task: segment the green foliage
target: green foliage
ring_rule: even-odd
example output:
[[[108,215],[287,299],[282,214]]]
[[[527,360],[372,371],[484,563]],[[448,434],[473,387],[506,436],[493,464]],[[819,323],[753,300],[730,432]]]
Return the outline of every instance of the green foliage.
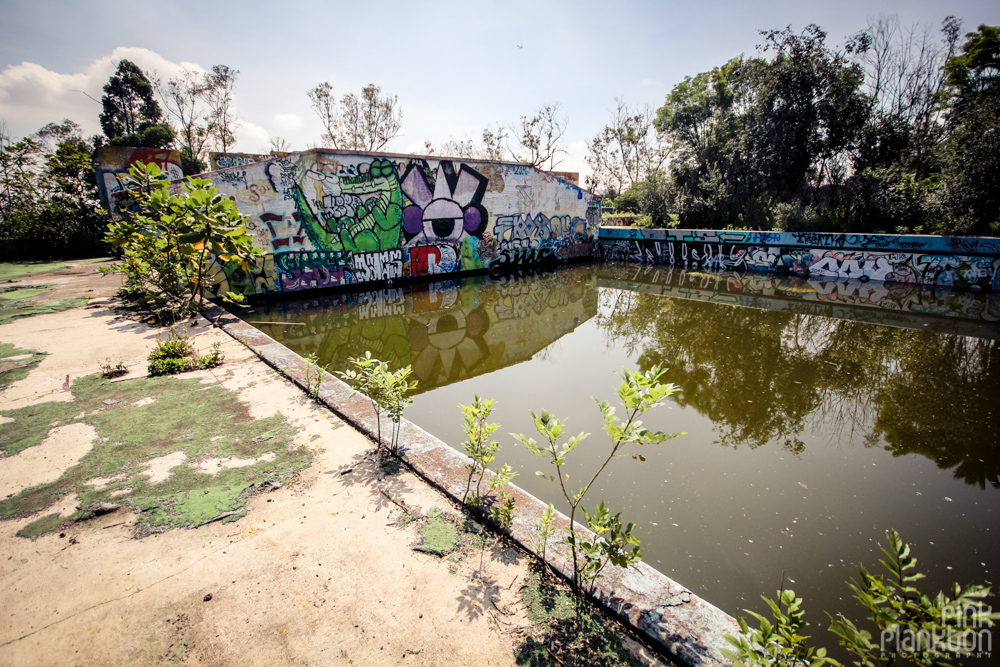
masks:
[[[850,232],[927,233],[974,235],[1000,235],[1000,166],[997,57],[1000,52],[1000,27],[982,25],[958,48],[961,21],[949,16],[942,24],[940,46],[927,39],[915,50],[912,34],[899,28],[897,17],[881,17],[837,49],[826,44],[827,33],[814,24],[801,30],[764,30],[757,57],[740,57],[684,80],[673,88],[653,121],[661,142],[673,146],[668,177],[654,170],[621,186],[614,203],[616,211],[647,215],[654,226]],[[607,150],[606,142],[590,142],[590,163],[600,165]]]
[[[536,543],[536,552],[542,562],[546,562],[546,557],[548,541],[554,533],[554,526],[555,520],[554,511],[554,507],[552,503],[548,503],[547,507],[539,521],[536,527],[537,542]]]
[[[21,260],[58,257],[63,258],[98,255],[108,251],[102,235],[105,222],[104,211],[99,204],[96,179],[90,158],[90,146],[77,136],[68,136],[49,153],[38,138],[26,138],[6,146],[0,140],[0,258]]]
[[[494,460],[500,444],[495,440],[490,440],[490,436],[499,428],[499,424],[487,422],[496,400],[490,399],[483,400],[475,393],[472,405],[459,405],[464,417],[464,429],[467,439],[462,446],[473,461],[465,466],[468,473],[467,487],[462,499],[463,503],[469,502],[472,506],[478,508],[482,502],[481,485],[488,465]],[[476,481],[474,492],[472,488],[474,477]],[[470,500],[470,490],[472,495]]]
[[[838,665],[836,661],[826,656],[826,650],[809,648],[804,643],[810,637],[800,634],[807,624],[803,619],[804,613],[800,607],[802,599],[796,597],[793,590],[781,590],[777,592],[778,603],[762,595],[763,600],[770,607],[774,620],[773,624],[763,615],[747,610],[759,623],[760,629],[751,629],[744,618],[738,618],[741,634],[736,637],[728,635],[723,636],[736,650],[724,648],[719,650],[725,657],[734,662],[734,667],[761,665],[820,667],[825,664]]]
[[[590,488],[613,458],[620,456],[622,448],[630,444],[641,446],[661,443],[684,433],[669,434],[644,428],[639,416],[659,406],[678,389],[674,384],[661,384],[660,379],[665,371],[657,365],[644,373],[624,369],[616,392],[625,412],[624,420],[617,416],[617,409],[608,402],[595,399],[604,419],[604,429],[610,439],[611,447],[606,458],[587,483],[574,492],[567,488],[569,474],[564,472],[567,456],[591,434],[581,432],[560,444],[565,420],[560,420],[544,409],[539,414],[531,413],[536,429],[543,438],[542,443],[521,434],[510,434],[534,454],[547,458],[557,471],[552,476],[538,470],[537,475],[557,483],[569,507],[570,525],[564,541],[571,547],[574,589],[592,588],[608,561],[624,567],[640,559],[641,551],[638,547],[639,540],[632,535],[633,523],[622,528],[619,514],[611,515],[602,502],[591,516],[584,511],[589,528],[598,535],[598,541],[591,539],[586,532],[578,529],[575,519],[576,512]],[[642,454],[630,454],[632,459],[646,461]]]
[[[219,342],[213,343],[211,352],[203,356],[196,356],[193,343],[186,332],[176,333],[171,327],[165,340],[157,336],[157,344],[148,357],[148,371],[150,376],[170,375],[195,370],[212,368],[221,364],[225,358]]]
[[[418,385],[417,380],[409,381],[408,379],[412,372],[412,367],[406,366],[394,372],[390,371],[388,363],[372,357],[370,351],[366,351],[364,357],[348,358],[349,362],[357,368],[338,373],[342,378],[370,399],[376,416],[379,448],[383,446],[381,428],[382,414],[384,410],[392,423],[388,448],[393,455],[398,455],[398,441],[403,411],[412,404],[412,400],[406,395]]]
[[[245,227],[246,217],[240,214],[233,201],[220,195],[216,186],[207,179],[187,179],[180,194],[171,194],[166,176],[156,164],[135,163],[129,170],[129,196],[121,203],[133,213],[108,225],[106,237],[111,245],[121,250],[124,260],[107,271],[125,275],[121,295],[155,312],[166,313],[174,317],[203,309],[205,296],[215,284],[213,276],[221,272],[226,265],[235,264],[244,268],[262,254]],[[227,294],[230,299],[242,303],[242,296]]]
[[[174,130],[163,120],[160,108],[154,97],[153,86],[143,71],[131,61],[123,58],[118,64],[116,71],[105,85],[100,118],[101,127],[110,145],[161,148],[170,145],[175,135]]]
[[[954,657],[970,657],[983,650],[982,636],[1000,616],[982,603],[991,590],[987,586],[953,584],[950,597],[939,591],[934,597],[921,592],[914,584],[925,576],[915,570],[916,559],[910,555],[910,548],[894,529],[886,533],[887,546],[881,548],[886,557],[881,562],[889,575],[873,575],[862,565],[858,566],[861,579],[850,582],[850,587],[881,635],[877,644],[869,631],[860,628],[842,614],[832,617],[829,630],[838,636],[840,644],[856,657],[853,663],[859,667],[872,667],[891,664],[901,656],[922,667],[951,665]],[[805,665],[840,664],[826,656],[826,649],[806,647],[807,636],[800,634],[807,624],[802,619],[801,600],[790,590],[778,591],[778,602],[763,597],[770,608],[775,622],[771,623],[764,616],[747,610],[759,622],[759,629],[751,629],[743,618],[739,619],[741,635],[724,637],[735,649],[720,649],[736,665]]]
[[[501,532],[508,532],[513,522],[515,507],[515,499],[505,488],[516,474],[509,465],[505,464],[495,475],[490,485],[490,489],[495,495],[489,507],[490,516]]]

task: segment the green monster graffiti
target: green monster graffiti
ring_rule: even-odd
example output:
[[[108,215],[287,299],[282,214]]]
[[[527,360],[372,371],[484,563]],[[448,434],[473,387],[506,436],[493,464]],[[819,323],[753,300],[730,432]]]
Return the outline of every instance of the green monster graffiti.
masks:
[[[304,228],[317,249],[355,253],[371,252],[399,247],[401,236],[402,210],[402,195],[399,179],[394,166],[389,160],[374,160],[367,172],[356,176],[345,176],[340,179],[341,194],[359,196],[376,194],[362,201],[353,215],[322,221],[315,215],[300,186],[294,186],[292,190],[297,210]]]

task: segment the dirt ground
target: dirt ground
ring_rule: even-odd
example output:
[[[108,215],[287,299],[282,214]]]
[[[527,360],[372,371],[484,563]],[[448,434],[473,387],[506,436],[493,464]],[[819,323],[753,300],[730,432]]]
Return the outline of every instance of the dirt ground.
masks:
[[[371,454],[372,444],[256,358],[240,344],[203,322],[189,331],[200,351],[219,341],[227,359],[221,367],[185,374],[206,391],[221,388],[248,405],[252,421],[280,417],[291,428],[288,447],[309,449],[313,460],[275,490],[249,496],[246,515],[231,523],[215,520],[195,528],[176,528],[136,539],[137,515],[128,506],[27,539],[14,534],[46,514],[73,515],[80,500],[68,493],[40,512],[0,521],[0,665],[280,665],[512,665],[519,631],[528,621],[514,599],[527,574],[527,562],[516,552],[493,543],[482,550],[469,544],[445,557],[414,551],[434,507],[457,516],[449,501],[409,472],[389,475]],[[48,298],[89,297],[88,306],[20,319],[0,327],[0,342],[48,354],[27,375],[0,392],[0,410],[11,411],[53,401],[79,401],[76,380],[97,373],[105,360],[124,361],[130,371],[123,381],[146,375],[146,358],[160,332],[145,324],[117,318],[110,306],[116,279],[95,274],[97,262],[83,261],[53,273],[33,275],[25,281],[57,285]],[[0,460],[0,492],[9,499],[31,485],[57,480],[101,442],[90,425],[75,422],[56,426],[43,442]],[[169,483],[168,477],[190,467],[200,474],[268,464],[269,457],[203,457],[189,464],[178,451],[171,457],[88,482],[90,490],[119,485],[126,494],[133,484]],[[150,399],[129,404],[146,410],[157,407]],[[191,390],[192,414],[197,414],[198,387]],[[0,419],[0,432],[12,421]]]

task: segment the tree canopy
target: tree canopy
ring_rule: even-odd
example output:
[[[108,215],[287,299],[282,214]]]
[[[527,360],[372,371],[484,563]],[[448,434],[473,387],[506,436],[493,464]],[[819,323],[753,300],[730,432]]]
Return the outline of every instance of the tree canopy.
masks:
[[[116,71],[105,85],[100,118],[101,127],[110,145],[162,148],[170,145],[176,135],[172,127],[164,121],[159,104],[155,101],[153,84],[139,67],[127,59],[121,59]]]

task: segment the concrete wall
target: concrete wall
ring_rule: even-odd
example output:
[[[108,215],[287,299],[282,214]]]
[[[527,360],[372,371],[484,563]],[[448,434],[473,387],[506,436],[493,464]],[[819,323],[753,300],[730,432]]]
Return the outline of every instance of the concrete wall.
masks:
[[[181,165],[179,152],[175,150],[126,147],[104,146],[94,151],[93,160],[101,201],[110,212],[114,213],[114,195],[124,189],[123,178],[128,172],[130,166],[136,162],[155,163],[173,180],[182,178],[183,174]]]
[[[718,270],[785,272],[813,277],[921,284],[995,290],[1000,289],[1000,238],[919,236],[913,235],[852,234],[695,230],[657,230],[601,227],[599,244],[602,257],[607,260],[667,265]]]
[[[257,245],[267,253],[259,267],[250,271],[228,266],[216,276],[215,293],[230,291],[251,295],[274,294],[390,280],[487,270],[497,273],[532,265],[550,265],[593,254],[599,220],[599,199],[569,182],[525,164],[455,160],[392,154],[360,153],[316,149],[204,174],[249,217],[248,227]]]

